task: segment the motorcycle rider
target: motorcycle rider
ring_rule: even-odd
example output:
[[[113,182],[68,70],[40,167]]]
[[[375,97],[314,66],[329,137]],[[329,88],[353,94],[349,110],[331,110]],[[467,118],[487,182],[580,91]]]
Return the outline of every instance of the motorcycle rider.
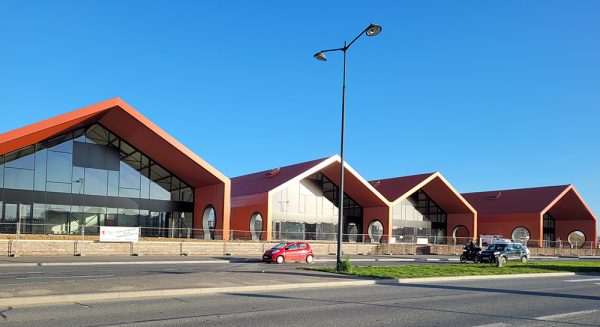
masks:
[[[466,251],[469,256],[473,256],[476,252],[476,247],[473,241],[474,240],[469,240],[469,242],[467,246],[465,246]]]

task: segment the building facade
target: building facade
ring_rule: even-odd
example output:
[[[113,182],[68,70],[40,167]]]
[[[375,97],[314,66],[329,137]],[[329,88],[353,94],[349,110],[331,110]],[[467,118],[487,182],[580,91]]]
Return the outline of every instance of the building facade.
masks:
[[[438,171],[433,173],[407,176],[372,181],[370,182],[378,192],[384,195],[389,202],[392,213],[388,225],[389,237],[397,242],[413,242],[418,238],[427,238],[430,243],[444,243],[453,242],[464,243],[471,239],[476,238],[477,232],[477,212],[452,186]]]
[[[18,227],[21,233],[44,234],[98,234],[99,226],[141,226],[141,237],[173,237],[228,238],[230,180],[213,168],[120,99],[116,98],[18,129],[0,135],[0,233],[15,233]]]
[[[321,159],[237,177],[232,179],[232,226],[234,238],[260,240],[283,239],[318,240],[336,240],[338,221],[340,159],[338,155]],[[343,240],[351,242],[378,241],[387,240],[384,224],[389,220],[390,211],[386,200],[368,183],[346,163],[345,165],[344,210]]]
[[[554,186],[467,193],[462,194],[478,211],[479,231],[480,235],[500,235],[518,242],[526,243],[531,246],[550,247],[598,247],[597,219],[573,185]]]

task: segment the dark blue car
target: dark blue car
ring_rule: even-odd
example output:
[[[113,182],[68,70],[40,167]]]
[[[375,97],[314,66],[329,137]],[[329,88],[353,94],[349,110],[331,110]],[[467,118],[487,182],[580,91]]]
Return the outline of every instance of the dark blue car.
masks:
[[[500,267],[504,266],[507,261],[516,261],[518,260],[525,264],[529,260],[530,254],[529,249],[525,246],[519,243],[496,243],[488,246],[488,248],[480,253],[479,261],[483,262],[496,263]]]

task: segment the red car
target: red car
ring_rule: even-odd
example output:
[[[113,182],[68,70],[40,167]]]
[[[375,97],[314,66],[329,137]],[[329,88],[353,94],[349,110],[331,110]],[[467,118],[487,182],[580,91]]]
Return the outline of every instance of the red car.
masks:
[[[275,262],[279,264],[289,261],[295,261],[300,262],[304,261],[309,264],[314,261],[314,254],[310,247],[309,243],[303,242],[284,242],[278,244],[263,254],[263,262]]]

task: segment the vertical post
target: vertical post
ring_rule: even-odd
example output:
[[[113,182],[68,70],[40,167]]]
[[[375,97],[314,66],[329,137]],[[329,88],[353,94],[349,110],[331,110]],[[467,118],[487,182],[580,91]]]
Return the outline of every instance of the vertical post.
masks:
[[[341,128],[341,145],[340,156],[341,160],[340,169],[340,184],[338,197],[339,203],[338,232],[336,266],[337,270],[340,271],[342,266],[342,246],[343,224],[344,191],[344,142],[345,120],[345,106],[346,84],[346,70],[347,48],[347,43],[345,40],[343,51],[344,55],[343,64],[343,76],[342,99]]]
[[[21,218],[21,205],[19,204],[17,208],[17,215],[16,234],[16,241],[15,252],[13,255],[13,257],[19,257],[20,255],[19,242],[20,244],[20,238]]]
[[[81,225],[81,236],[82,240],[81,247],[79,255],[82,256],[84,256],[85,237],[85,226],[83,225]]]

